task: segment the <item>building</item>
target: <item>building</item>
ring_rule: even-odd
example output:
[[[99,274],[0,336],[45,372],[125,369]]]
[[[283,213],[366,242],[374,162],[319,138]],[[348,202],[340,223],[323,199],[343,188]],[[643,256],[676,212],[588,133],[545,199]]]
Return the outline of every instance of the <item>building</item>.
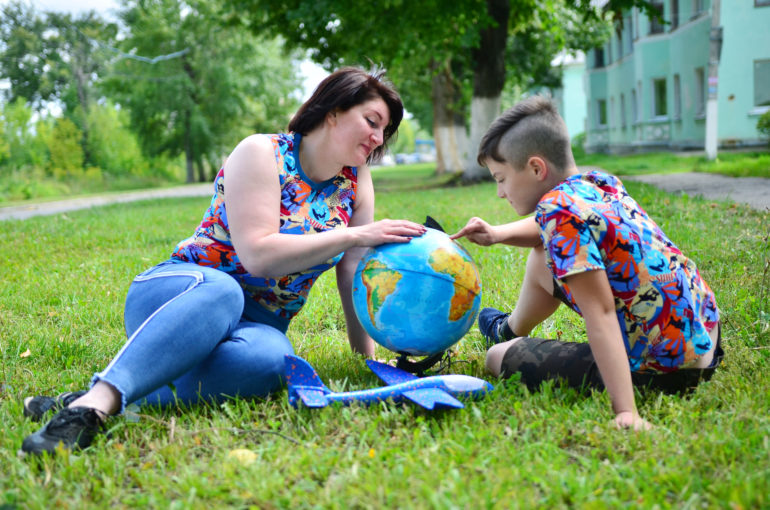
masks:
[[[705,143],[712,6],[712,0],[660,0],[652,2],[663,15],[663,24],[636,8],[623,13],[622,20],[615,23],[615,32],[609,42],[587,53],[585,81],[587,109],[586,150],[617,153],[645,149],[670,150],[703,149]],[[722,0],[718,23],[722,28],[722,43],[718,69],[717,104],[717,140],[720,148],[767,145],[755,128],[759,116],[770,108],[770,0]]]
[[[557,106],[560,114],[566,123],[569,135],[573,139],[578,135],[584,132],[586,128],[587,104],[584,88],[585,56],[581,51],[575,54],[560,53],[552,63],[552,65],[560,67],[562,71],[561,89],[548,90]]]

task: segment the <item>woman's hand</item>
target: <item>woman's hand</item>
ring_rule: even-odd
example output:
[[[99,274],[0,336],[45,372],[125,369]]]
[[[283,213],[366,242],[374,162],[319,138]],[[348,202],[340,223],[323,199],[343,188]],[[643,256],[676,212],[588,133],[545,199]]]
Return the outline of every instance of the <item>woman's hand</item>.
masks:
[[[638,413],[630,411],[625,411],[617,414],[614,420],[615,427],[619,429],[630,429],[634,431],[648,431],[653,429],[653,425],[647,421],[640,417]]]
[[[494,228],[481,218],[473,217],[467,223],[460,231],[450,236],[451,239],[455,240],[464,237],[476,244],[483,246],[489,246],[498,242]]]
[[[357,246],[366,247],[371,247],[389,243],[405,243],[409,241],[414,237],[422,236],[428,230],[422,225],[406,220],[395,220],[385,219],[379,221],[352,228],[355,232]]]

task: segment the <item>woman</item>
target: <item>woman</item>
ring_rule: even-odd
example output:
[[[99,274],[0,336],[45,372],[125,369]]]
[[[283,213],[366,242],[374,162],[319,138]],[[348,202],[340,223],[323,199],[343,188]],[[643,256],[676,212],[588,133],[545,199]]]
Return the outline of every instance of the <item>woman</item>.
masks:
[[[397,93],[382,78],[382,73],[370,74],[355,68],[342,68],[324,79],[291,120],[288,134],[248,136],[235,148],[216,178],[213,199],[194,235],[178,244],[170,259],[137,276],[129,289],[125,307],[125,323],[128,340],[106,369],[94,376],[90,391],[27,399],[24,405],[25,414],[39,420],[48,409],[61,409],[45,426],[25,439],[21,450],[34,454],[53,451],[60,442],[67,448],[88,447],[107,417],[123,411],[127,403],[138,401],[163,405],[177,402],[190,403],[229,396],[264,396],[281,388],[285,354],[294,352],[285,334],[292,317],[300,310],[314,281],[324,271],[337,265],[337,280],[352,350],[372,357],[375,347],[354,316],[351,294],[352,277],[363,248],[385,243],[405,242],[424,233],[424,226],[408,221],[388,220],[373,222],[374,191],[367,163],[378,159],[403,117],[403,106]]]

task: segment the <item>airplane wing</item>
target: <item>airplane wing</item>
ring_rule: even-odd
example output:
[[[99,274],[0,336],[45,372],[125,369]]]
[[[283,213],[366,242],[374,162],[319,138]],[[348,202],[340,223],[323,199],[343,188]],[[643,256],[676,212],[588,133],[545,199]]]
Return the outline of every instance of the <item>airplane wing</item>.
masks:
[[[366,363],[373,372],[384,382],[389,385],[393,385],[418,379],[416,375],[410,373],[383,363],[368,359],[367,358]]]
[[[448,393],[442,390],[435,388],[424,388],[422,389],[413,390],[403,392],[402,395],[417,404],[429,410],[433,410],[436,405],[445,407],[458,408],[464,408],[463,404]]]
[[[305,406],[311,408],[317,408],[324,407],[329,404],[323,391],[305,387],[301,388],[294,388],[292,389],[300,398]]]

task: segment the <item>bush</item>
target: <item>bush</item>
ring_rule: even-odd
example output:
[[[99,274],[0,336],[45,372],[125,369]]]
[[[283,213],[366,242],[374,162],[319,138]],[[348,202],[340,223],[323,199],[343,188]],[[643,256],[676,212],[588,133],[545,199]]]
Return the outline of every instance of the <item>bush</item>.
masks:
[[[761,115],[758,120],[757,125],[757,129],[763,136],[768,138],[770,144],[770,109],[768,111]]]
[[[586,153],[584,147],[586,138],[586,134],[583,132],[573,137],[571,143],[573,155],[577,158],[583,157]]]

